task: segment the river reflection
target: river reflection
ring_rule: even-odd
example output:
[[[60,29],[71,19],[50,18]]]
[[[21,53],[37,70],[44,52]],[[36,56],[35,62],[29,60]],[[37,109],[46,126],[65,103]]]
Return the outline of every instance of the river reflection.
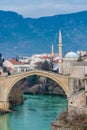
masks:
[[[59,114],[63,111],[66,110],[67,106],[67,102],[66,99],[59,97],[44,96],[32,95],[26,95],[27,99],[28,100],[25,100],[24,104],[19,106],[15,107],[15,111],[11,112],[13,113],[6,114],[2,116],[0,116],[0,130],[50,130],[50,125],[51,121],[54,121]]]
[[[0,116],[0,130],[11,130],[9,128],[8,119],[9,121],[9,116],[10,115],[6,114],[2,116]]]

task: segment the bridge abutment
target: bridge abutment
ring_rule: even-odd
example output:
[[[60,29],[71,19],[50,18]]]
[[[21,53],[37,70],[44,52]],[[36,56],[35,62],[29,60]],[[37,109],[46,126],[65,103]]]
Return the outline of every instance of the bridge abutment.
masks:
[[[86,107],[85,109],[86,103],[85,92],[83,91],[79,92],[78,92],[70,97],[68,101],[68,114],[67,118],[69,122],[74,120],[80,117],[85,117],[86,113]]]
[[[0,101],[0,109],[5,111],[9,111],[9,102],[7,101]]]

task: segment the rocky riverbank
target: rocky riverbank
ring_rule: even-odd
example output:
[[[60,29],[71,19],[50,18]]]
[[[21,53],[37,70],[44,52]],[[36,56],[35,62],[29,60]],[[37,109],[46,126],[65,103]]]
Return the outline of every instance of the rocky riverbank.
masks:
[[[0,110],[0,116],[7,113],[12,112],[11,110],[6,110],[8,111],[1,109]]]
[[[22,83],[22,85],[25,84],[27,84],[23,86],[22,89],[24,93],[31,94],[35,94],[50,95],[55,95],[59,96],[66,97],[65,93],[61,87],[55,82],[54,81],[49,79],[50,78],[46,78],[41,76],[42,77],[36,76],[37,77],[32,77],[32,81],[29,80],[31,79],[27,80],[29,79],[25,80],[26,81]]]
[[[51,123],[51,130],[87,130],[87,116],[83,115],[74,115],[76,116],[72,119],[71,120],[69,116],[68,118],[68,114],[69,113],[65,112],[61,114],[56,121]]]

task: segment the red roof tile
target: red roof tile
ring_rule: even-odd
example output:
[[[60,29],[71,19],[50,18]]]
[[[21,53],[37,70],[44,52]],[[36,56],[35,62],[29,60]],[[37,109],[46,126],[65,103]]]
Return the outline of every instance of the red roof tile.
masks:
[[[9,59],[10,62],[14,65],[21,65],[21,63],[13,59]]]
[[[41,62],[34,62],[36,63],[33,63],[37,65],[43,63]]]
[[[47,59],[51,58],[47,55],[40,58]]]

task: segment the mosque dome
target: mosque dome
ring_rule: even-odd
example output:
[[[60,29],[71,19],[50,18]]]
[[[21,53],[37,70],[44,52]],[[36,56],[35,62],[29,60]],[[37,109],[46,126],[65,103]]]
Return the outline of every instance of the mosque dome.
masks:
[[[77,53],[71,51],[71,52],[66,53],[65,58],[78,58],[79,57]]]

